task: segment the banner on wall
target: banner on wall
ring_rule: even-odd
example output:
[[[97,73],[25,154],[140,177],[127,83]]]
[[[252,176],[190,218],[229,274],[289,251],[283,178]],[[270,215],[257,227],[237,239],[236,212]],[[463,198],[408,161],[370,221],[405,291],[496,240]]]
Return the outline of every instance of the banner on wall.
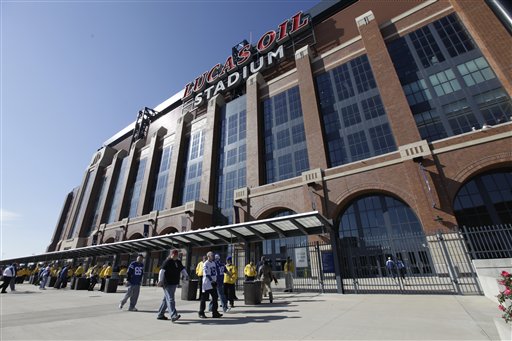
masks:
[[[307,248],[303,247],[305,248],[296,248],[295,251],[295,264],[297,268],[300,267],[308,267],[308,261],[307,252]]]

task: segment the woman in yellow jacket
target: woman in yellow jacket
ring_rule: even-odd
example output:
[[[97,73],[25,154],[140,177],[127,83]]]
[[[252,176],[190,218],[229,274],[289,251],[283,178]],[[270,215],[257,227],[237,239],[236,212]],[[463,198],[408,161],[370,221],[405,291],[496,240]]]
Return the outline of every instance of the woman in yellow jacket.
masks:
[[[232,257],[228,256],[226,259],[226,270],[229,270],[224,273],[224,292],[227,299],[230,305],[230,309],[234,307],[234,301],[236,296],[235,293],[235,288],[236,282],[238,278],[238,271],[236,266],[232,262]]]
[[[204,263],[206,262],[207,258],[208,257],[204,256],[202,257],[202,261],[198,262],[195,272],[198,277],[199,296],[200,299],[202,294],[202,289],[203,275]]]
[[[255,280],[257,273],[255,265],[253,260],[251,260],[250,263],[245,266],[244,271],[245,278],[247,281],[251,281]]]

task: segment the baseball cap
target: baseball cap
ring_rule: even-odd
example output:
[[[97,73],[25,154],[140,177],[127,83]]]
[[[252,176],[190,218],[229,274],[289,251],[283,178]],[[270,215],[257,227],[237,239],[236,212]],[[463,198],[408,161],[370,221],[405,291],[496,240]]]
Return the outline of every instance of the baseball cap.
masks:
[[[232,258],[233,257],[229,256],[225,259],[228,260],[232,260]]]
[[[219,254],[215,254],[215,258],[216,260],[220,260],[220,255]]]
[[[176,249],[172,249],[174,250],[171,250],[171,254],[177,254],[180,252]]]

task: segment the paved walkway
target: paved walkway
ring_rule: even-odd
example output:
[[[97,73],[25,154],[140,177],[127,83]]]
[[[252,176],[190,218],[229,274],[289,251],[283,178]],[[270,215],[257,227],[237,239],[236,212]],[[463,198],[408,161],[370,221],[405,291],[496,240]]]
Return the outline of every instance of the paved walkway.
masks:
[[[118,309],[118,304],[126,289],[120,286],[118,293],[111,293],[50,289],[41,291],[31,284],[17,285],[17,292],[0,295],[1,323],[1,341],[14,340],[495,340],[499,338],[493,319],[499,316],[497,305],[484,296],[418,295],[349,295],[275,292],[275,302],[270,305],[266,299],[261,305],[245,306],[242,292],[236,293],[241,300],[235,302],[236,307],[220,319],[199,319],[197,313],[199,301],[180,301],[180,288],[177,292],[177,307],[182,317],[177,323],[156,320],[156,312],[163,296],[162,289],[155,287],[142,287],[137,313]]]

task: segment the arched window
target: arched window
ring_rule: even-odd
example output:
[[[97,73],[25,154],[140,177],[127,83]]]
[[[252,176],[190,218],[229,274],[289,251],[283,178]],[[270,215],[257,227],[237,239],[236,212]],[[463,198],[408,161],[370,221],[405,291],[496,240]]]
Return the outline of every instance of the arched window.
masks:
[[[341,215],[339,220],[339,228],[340,238],[353,237],[357,237],[361,238],[368,237],[375,237],[391,235],[416,233],[422,233],[423,231],[420,223],[412,209],[400,200],[389,196],[381,195],[369,195],[355,199]]]
[[[432,262],[427,243],[421,224],[413,211],[407,204],[396,198],[381,194],[372,194],[359,197],[353,200],[338,218],[339,226],[339,233],[342,251],[342,273],[345,278],[356,278],[388,276],[393,275],[386,268],[386,260],[391,259],[395,262],[399,260],[404,263],[408,274],[432,274]]]
[[[459,226],[479,226],[512,223],[512,170],[510,169],[492,171],[476,176],[462,186],[455,198],[454,203],[454,212]]]

